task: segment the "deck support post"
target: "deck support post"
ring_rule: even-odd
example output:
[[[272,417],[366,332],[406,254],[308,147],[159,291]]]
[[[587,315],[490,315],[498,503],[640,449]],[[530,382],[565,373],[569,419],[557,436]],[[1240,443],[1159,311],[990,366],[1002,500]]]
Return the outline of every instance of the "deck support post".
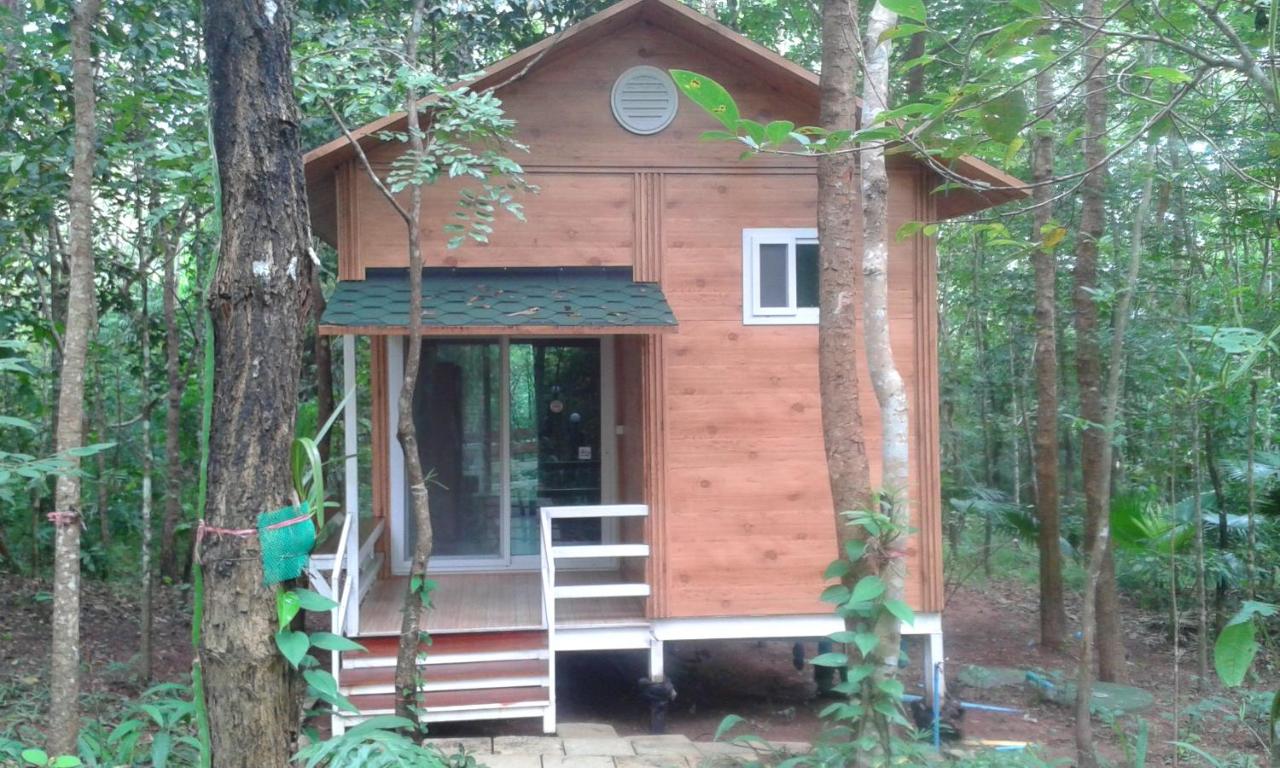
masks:
[[[665,678],[664,655],[664,641],[650,635],[649,655],[649,670],[648,681],[656,683],[663,682]]]
[[[933,701],[935,693],[935,682],[938,688],[936,697],[940,700],[945,697],[946,680],[945,675],[945,661],[943,643],[943,636],[939,626],[939,631],[927,634],[923,656],[924,666],[924,688],[929,701]]]

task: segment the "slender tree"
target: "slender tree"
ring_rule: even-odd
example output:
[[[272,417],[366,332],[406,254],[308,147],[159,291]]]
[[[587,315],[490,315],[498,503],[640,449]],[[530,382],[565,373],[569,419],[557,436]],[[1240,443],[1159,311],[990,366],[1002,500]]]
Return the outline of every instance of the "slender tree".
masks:
[[[55,450],[70,461],[71,470],[58,475],[55,490],[55,510],[49,515],[55,526],[52,641],[50,674],[49,751],[55,754],[75,754],[79,725],[80,663],[80,545],[81,491],[76,452],[83,444],[84,395],[87,351],[95,315],[93,232],[93,171],[96,157],[95,146],[96,105],[93,52],[93,34],[100,8],[100,0],[82,0],[73,7],[71,25],[72,85],[74,108],[73,166],[69,198],[69,290],[66,304]]]
[[[870,477],[859,401],[857,323],[860,243],[853,214],[857,204],[857,160],[851,153],[829,153],[817,157],[818,193],[817,226],[819,237],[820,278],[819,295],[819,372],[823,436],[839,546],[838,557],[844,557],[846,543],[857,533],[846,524],[842,512],[870,508]],[[824,0],[822,7],[822,62],[820,80],[820,123],[831,132],[856,128],[856,87],[858,67],[855,43],[860,37],[854,4],[849,0]],[[845,577],[848,587],[856,581],[855,573]]]
[[[162,311],[165,330],[165,369],[167,386],[165,420],[165,466],[164,489],[165,503],[163,515],[160,554],[160,574],[175,580],[181,576],[177,546],[174,540],[178,523],[182,513],[182,491],[183,465],[181,451],[181,409],[186,380],[180,367],[180,331],[177,320],[177,262],[180,250],[177,243],[171,243],[164,254]]]
[[[1031,151],[1031,179],[1036,185],[1033,191],[1034,211],[1034,235],[1040,240],[1032,255],[1035,278],[1034,318],[1035,338],[1034,364],[1037,396],[1034,441],[1035,506],[1038,520],[1040,644],[1051,649],[1060,648],[1067,630],[1062,569],[1058,476],[1058,386],[1056,314],[1057,298],[1057,265],[1055,247],[1066,231],[1053,226],[1053,189],[1048,183],[1054,173],[1054,138],[1055,98],[1052,68],[1045,66],[1036,77],[1036,126]],[[1037,33],[1047,39],[1051,32],[1046,23]]]
[[[1105,432],[1096,297],[1099,244],[1105,229],[1105,194],[1106,66],[1107,44],[1100,30],[1104,17],[1102,0],[1086,0],[1083,9],[1086,43],[1084,55],[1084,131],[1081,137],[1083,161],[1087,170],[1080,188],[1081,209],[1075,255],[1073,303],[1076,338],[1076,374],[1079,391],[1081,416],[1087,424],[1083,434],[1082,462],[1085,505],[1086,584],[1081,615],[1082,642],[1077,687],[1075,736],[1078,765],[1082,768],[1095,768],[1099,764],[1092,733],[1091,705],[1097,633],[1098,591],[1108,560],[1109,523],[1106,507],[1106,489],[1102,487],[1104,446],[1110,436]]]
[[[203,513],[211,530],[197,550],[205,569],[205,609],[199,654],[204,673],[214,767],[287,765],[300,723],[293,675],[272,639],[277,627],[274,589],[264,585],[258,538],[233,534],[256,526],[257,515],[291,504],[290,453],[312,265],[298,114],[291,73],[292,2],[245,3],[204,0],[204,15],[212,132],[222,196],[222,243],[209,297],[214,345],[213,413],[209,444],[208,501]]]

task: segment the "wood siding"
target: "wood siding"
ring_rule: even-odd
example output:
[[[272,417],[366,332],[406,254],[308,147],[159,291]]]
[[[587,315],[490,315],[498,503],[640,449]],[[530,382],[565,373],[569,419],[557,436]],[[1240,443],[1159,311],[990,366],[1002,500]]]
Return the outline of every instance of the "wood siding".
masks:
[[[618,339],[620,489],[625,502],[640,494],[652,510],[644,531],[652,548],[647,577],[655,587],[648,614],[658,617],[747,616],[823,612],[821,572],[836,553],[833,514],[822,443],[815,326],[744,325],[742,318],[742,230],[748,227],[815,227],[816,179],[811,161],[778,157],[740,161],[735,145],[697,141],[701,131],[716,127],[686,100],[671,127],[651,137],[632,136],[615,123],[609,109],[609,88],[620,73],[636,63],[691,69],[713,76],[732,91],[748,117],[813,122],[816,105],[780,92],[743,61],[716,56],[643,19],[569,55],[549,58],[500,93],[530,152],[521,159],[540,193],[524,197],[528,222],[501,217],[489,244],[446,250],[440,227],[454,211],[457,188],[444,184],[427,193],[429,219],[424,228],[428,264],[467,266],[631,266],[636,279],[660,282],[680,323],[677,333]],[[939,491],[936,272],[932,243],[914,237],[891,247],[889,311],[895,357],[908,387],[913,440],[909,501],[917,534],[910,545],[908,600],[917,610],[938,611],[943,606]],[[335,176],[338,199],[348,206],[338,217],[344,279],[358,279],[370,268],[405,266],[403,226],[362,173]],[[926,177],[915,165],[892,163],[891,232],[907,221],[933,217]],[[863,417],[874,476],[879,472],[879,415],[861,359]],[[384,146],[373,158],[384,168],[398,147]]]

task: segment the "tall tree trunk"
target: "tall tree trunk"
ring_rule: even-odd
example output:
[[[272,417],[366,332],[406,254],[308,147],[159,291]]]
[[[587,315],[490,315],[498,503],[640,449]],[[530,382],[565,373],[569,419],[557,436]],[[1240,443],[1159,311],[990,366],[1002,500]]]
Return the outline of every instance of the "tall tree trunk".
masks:
[[[1247,444],[1247,513],[1248,517],[1247,530],[1247,594],[1251,600],[1256,599],[1256,508],[1257,504],[1255,472],[1258,394],[1258,383],[1254,379],[1250,384],[1250,393]]]
[[[1194,553],[1196,565],[1195,584],[1197,607],[1197,669],[1199,690],[1203,691],[1207,688],[1209,670],[1208,657],[1209,643],[1208,601],[1206,586],[1204,532],[1202,501],[1202,457],[1199,439],[1201,429],[1199,415],[1200,403],[1199,394],[1195,392],[1191,406],[1191,429],[1193,472],[1193,509]],[[1198,381],[1190,370],[1189,382],[1198,387]]]
[[[211,121],[222,194],[223,229],[220,254],[209,297],[214,344],[213,415],[209,443],[208,500],[203,514],[212,528],[255,528],[257,515],[291,504],[290,450],[296,408],[311,263],[299,120],[291,74],[291,2],[240,3],[204,0],[204,38],[209,70]],[[292,672],[272,641],[276,623],[275,588],[264,586],[258,539],[210,535],[199,549],[205,572],[205,610],[199,655],[204,671],[214,767],[287,765],[300,723]]]
[[[1034,361],[1037,401],[1034,443],[1035,503],[1038,525],[1040,644],[1049,649],[1061,649],[1066,630],[1066,619],[1062,568],[1059,500],[1058,389],[1056,311],[1057,262],[1054,245],[1047,239],[1052,234],[1054,241],[1060,240],[1062,233],[1049,229],[1053,214],[1053,188],[1047,183],[1054,175],[1054,94],[1052,69],[1047,67],[1036,78],[1036,124],[1031,153],[1031,173],[1034,184],[1034,234],[1041,242],[1032,255],[1035,278],[1034,312],[1036,339]],[[1047,24],[1038,34],[1050,35]]]
[[[164,488],[165,504],[163,517],[160,558],[160,573],[174,581],[181,577],[182,567],[179,561],[177,544],[174,540],[178,523],[182,514],[182,490],[183,464],[181,454],[181,407],[185,381],[180,368],[180,337],[177,319],[177,263],[179,249],[176,244],[167,242],[163,272],[163,316],[165,327],[165,363],[167,387],[165,425],[165,475]]]
[[[1075,256],[1073,303],[1076,338],[1076,368],[1081,416],[1088,426],[1083,431],[1081,457],[1085,503],[1085,546],[1087,554],[1087,573],[1081,620],[1083,636],[1077,688],[1075,737],[1079,768],[1097,768],[1098,760],[1093,741],[1090,705],[1094,668],[1098,588],[1108,564],[1109,534],[1104,466],[1106,440],[1102,395],[1101,360],[1098,337],[1098,311],[1095,301],[1099,244],[1105,229],[1105,138],[1107,101],[1106,88],[1106,41],[1100,30],[1104,17],[1102,0],[1084,0],[1083,19],[1089,28],[1084,56],[1085,127],[1081,140],[1084,166],[1089,170],[1084,177],[1080,189],[1081,209]]]
[[[1214,430],[1211,424],[1205,424],[1203,428],[1204,448],[1204,461],[1208,472],[1217,510],[1218,529],[1217,546],[1220,556],[1225,554],[1229,546],[1228,535],[1228,510],[1222,478],[1219,468]],[[1221,578],[1215,578],[1214,617],[1214,627],[1216,632],[1224,626],[1225,618],[1226,584]]]
[[[861,416],[857,363],[857,314],[859,291],[859,246],[853,215],[857,202],[856,158],[850,153],[820,155],[817,161],[818,189],[817,225],[819,236],[820,277],[819,292],[819,374],[822,426],[829,481],[833,500],[839,559],[845,557],[846,545],[862,533],[846,524],[843,512],[870,509],[870,476]],[[858,23],[851,0],[824,0],[822,7],[822,62],[820,80],[820,124],[830,131],[856,129],[856,82],[858,69],[854,44],[858,37]],[[852,587],[854,573],[844,579]]]
[[[141,452],[142,464],[140,518],[141,533],[139,578],[141,583],[139,634],[139,677],[146,684],[150,683],[152,676],[153,581],[152,572],[152,484],[153,464],[151,430],[152,402],[150,379],[151,359],[150,320],[149,306],[150,260],[147,255],[152,244],[148,243],[139,253],[140,307],[138,315],[138,332],[140,337],[142,362],[140,377],[140,388],[142,400],[141,425]],[[139,227],[144,226],[139,218]]]
[[[863,222],[862,292],[868,368],[879,408],[881,425],[881,484],[895,527],[904,531],[910,526],[909,471],[909,425],[906,387],[893,358],[888,310],[889,256],[889,181],[883,144],[864,148],[859,152]],[[887,35],[897,24],[898,15],[878,0],[872,8],[864,40],[864,81],[860,125],[871,127],[888,107],[891,42]],[[894,537],[880,565],[887,600],[905,600],[906,578],[906,536]],[[900,645],[900,623],[891,615],[884,611],[874,628],[879,640],[880,676],[891,678],[897,674]]]
[[[54,755],[75,754],[79,727],[80,659],[79,625],[81,485],[78,471],[80,460],[70,452],[83,446],[84,397],[87,350],[95,314],[93,234],[93,181],[96,109],[92,41],[100,7],[99,0],[80,0],[72,10],[71,39],[74,116],[73,162],[69,199],[70,278],[65,320],[56,435],[56,452],[70,463],[70,470],[56,477],[54,513],[50,513],[55,526],[53,608],[50,680],[49,751]]]
[[[418,680],[417,655],[421,642],[420,626],[428,561],[433,545],[428,489],[422,465],[412,407],[421,360],[422,268],[421,233],[422,185],[410,186],[410,202],[405,221],[408,231],[410,289],[409,342],[400,397],[397,432],[405,457],[405,465],[416,529],[413,555],[405,594],[395,676],[396,714],[416,720]],[[410,152],[422,156],[423,141],[419,123],[418,95],[415,88],[410,87],[406,95]],[[415,0],[409,33],[406,39],[406,58],[411,68],[418,64],[418,47],[425,1]]]

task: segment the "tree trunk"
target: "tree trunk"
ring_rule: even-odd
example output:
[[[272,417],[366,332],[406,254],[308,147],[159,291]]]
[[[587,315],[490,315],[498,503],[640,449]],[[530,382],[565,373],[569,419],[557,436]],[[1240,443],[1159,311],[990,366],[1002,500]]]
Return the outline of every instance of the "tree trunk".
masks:
[[[165,504],[161,538],[160,571],[166,577],[177,580],[181,577],[183,569],[179,561],[177,544],[174,540],[178,523],[182,515],[182,489],[183,467],[180,442],[181,408],[185,379],[181,374],[180,361],[180,337],[177,319],[177,282],[176,278],[178,250],[175,244],[167,244],[163,272],[163,312],[165,328],[166,375],[167,385],[165,427],[165,479],[164,486]]]
[[[863,220],[862,292],[868,367],[880,412],[882,449],[881,458],[881,487],[895,526],[902,531],[909,529],[911,512],[909,493],[909,421],[906,389],[893,357],[888,314],[889,252],[889,180],[882,143],[860,151],[861,196]],[[869,126],[875,124],[881,112],[888,108],[891,41],[886,35],[897,25],[898,15],[877,1],[872,8],[864,41],[864,82],[860,125]],[[882,561],[880,575],[886,585],[885,600],[904,600],[906,585],[906,535],[893,538]],[[885,611],[874,628],[879,640],[880,675],[890,679],[897,674],[900,649],[900,622]]]
[[[1075,738],[1079,768],[1097,768],[1098,758],[1093,741],[1090,709],[1094,666],[1098,588],[1108,563],[1109,533],[1104,465],[1107,436],[1104,425],[1097,307],[1094,294],[1098,286],[1097,267],[1099,244],[1105,229],[1105,145],[1107,97],[1106,92],[1106,41],[1100,30],[1104,17],[1102,0],[1085,0],[1083,11],[1085,24],[1094,27],[1087,34],[1084,62],[1085,127],[1081,138],[1084,167],[1090,169],[1083,178],[1080,191],[1081,209],[1075,256],[1073,302],[1076,337],[1076,368],[1081,416],[1088,425],[1083,431],[1081,457],[1085,503],[1085,547],[1087,554],[1087,573],[1081,620],[1083,637],[1077,687]]]
[[[1040,644],[1049,649],[1061,649],[1066,631],[1066,621],[1061,550],[1061,527],[1059,505],[1058,387],[1056,315],[1057,262],[1054,247],[1046,242],[1052,215],[1053,188],[1047,183],[1054,175],[1054,93],[1052,68],[1045,68],[1036,77],[1036,124],[1031,153],[1031,180],[1037,184],[1033,192],[1035,206],[1033,235],[1041,240],[1032,255],[1035,278],[1034,314],[1036,339],[1034,361],[1037,401],[1034,443],[1035,503],[1038,525]],[[1038,34],[1050,35],[1047,25]]]
[[[222,194],[222,244],[209,298],[214,345],[213,415],[209,443],[208,498],[204,515],[211,527],[239,529],[256,527],[256,516],[291,504],[290,448],[293,432],[311,265],[298,110],[294,99],[290,54],[292,2],[241,3],[204,0],[204,36],[209,70],[211,122]],[[199,656],[204,672],[214,767],[287,765],[299,727],[299,703],[293,693],[294,676],[272,640],[276,627],[275,589],[264,585],[258,538],[209,535],[198,550],[204,564],[205,610]]]
[[[1224,555],[1229,545],[1228,536],[1228,510],[1222,478],[1219,470],[1214,430],[1210,424],[1205,424],[1203,428],[1205,465],[1208,472],[1217,510],[1218,528],[1217,546],[1220,555]],[[1221,579],[1215,577],[1214,624],[1215,632],[1221,630],[1225,622],[1226,583]]]
[[[857,327],[859,246],[853,215],[857,201],[856,158],[850,153],[820,155],[817,161],[818,189],[817,222],[820,260],[819,369],[822,426],[829,481],[833,499],[839,558],[845,557],[845,544],[862,533],[846,525],[842,512],[870,509],[870,477],[860,409],[857,363]],[[820,124],[830,131],[855,129],[857,64],[853,44],[858,38],[858,25],[850,0],[824,0],[822,7],[822,62],[820,80]],[[852,585],[852,575],[845,580]]]
[[[140,598],[139,645],[139,677],[146,686],[152,680],[152,644],[151,640],[153,620],[152,537],[152,483],[153,465],[151,431],[152,403],[150,380],[151,353],[149,301],[149,279],[150,260],[146,255],[151,245],[139,249],[139,274],[141,298],[138,316],[138,332],[140,337],[142,362],[140,376],[140,389],[142,401],[141,426],[141,451],[142,465],[140,515],[141,538],[140,547]]]
[[[1256,380],[1250,382],[1250,393],[1247,444],[1247,513],[1248,517],[1247,530],[1247,594],[1251,600],[1256,599],[1256,509],[1257,505],[1255,472],[1258,394],[1258,384]]]
[[[422,207],[422,185],[410,185],[410,203],[405,222],[408,230],[410,290],[409,323],[409,343],[399,404],[397,432],[405,457],[405,466],[416,527],[414,548],[405,595],[395,677],[395,701],[397,715],[417,721],[418,691],[417,656],[421,641],[420,620],[424,604],[427,566],[433,544],[428,488],[422,465],[413,413],[413,398],[416,390],[421,356],[422,275],[423,263],[420,222]],[[410,87],[406,95],[410,152],[422,157],[423,145],[416,88]],[[415,0],[409,33],[406,39],[406,58],[410,67],[416,67],[418,60],[418,42],[421,30],[425,0]]]
[[[1193,509],[1194,553],[1196,564],[1195,585],[1197,605],[1197,669],[1199,690],[1203,692],[1207,688],[1209,670],[1208,651],[1210,645],[1205,570],[1204,532],[1202,502],[1202,463],[1201,459],[1199,411],[1200,405],[1199,394],[1195,393],[1191,405],[1191,430],[1193,470]],[[1192,387],[1199,384],[1193,372],[1189,371]]]
[[[100,7],[100,0],[81,0],[72,8],[71,41],[74,114],[73,162],[69,199],[70,274],[58,402],[56,452],[69,462],[71,470],[56,477],[54,519],[55,531],[49,725],[49,752],[55,755],[75,754],[79,725],[80,663],[80,558],[81,508],[80,459],[70,453],[83,446],[84,392],[87,350],[95,314],[93,232],[93,181],[96,108],[92,41]]]

